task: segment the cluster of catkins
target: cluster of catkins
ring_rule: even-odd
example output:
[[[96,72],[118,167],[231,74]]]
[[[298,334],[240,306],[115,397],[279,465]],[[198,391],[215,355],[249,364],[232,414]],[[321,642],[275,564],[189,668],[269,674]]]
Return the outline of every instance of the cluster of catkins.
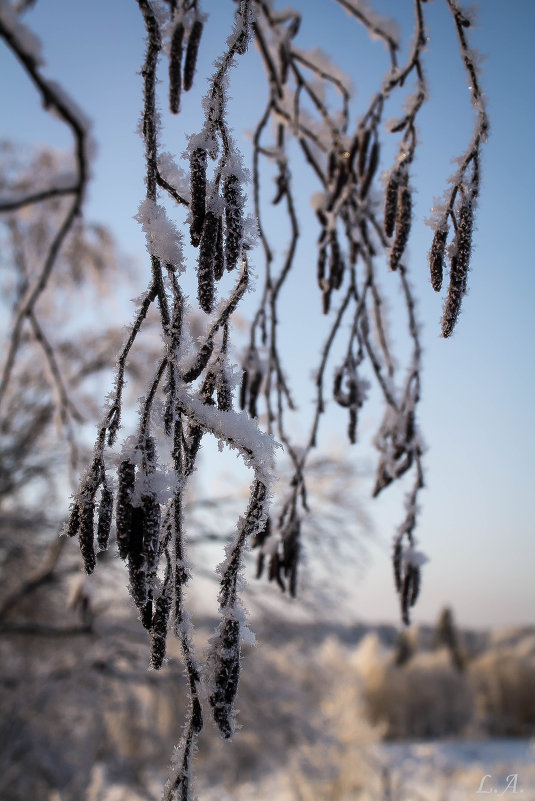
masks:
[[[190,213],[190,236],[192,245],[199,248],[197,275],[198,279],[198,299],[200,308],[207,313],[213,312],[215,293],[215,282],[221,279],[225,270],[231,271],[237,266],[243,237],[243,218],[244,198],[238,175],[229,171],[222,180],[222,197],[219,193],[219,181],[215,181],[211,191],[207,179],[207,150],[202,147],[194,147],[190,157],[191,202]]]
[[[159,594],[155,599],[158,563],[162,552],[168,544],[160,538],[166,527],[162,525],[160,504],[155,492],[151,487],[151,478],[156,466],[155,445],[152,437],[146,436],[139,446],[141,457],[138,468],[131,458],[122,459],[118,469],[118,484],[115,502],[116,537],[119,555],[128,564],[130,592],[138,610],[143,626],[152,634],[152,647],[151,662],[154,668],[161,667],[165,654],[165,644],[171,601],[169,590],[170,578],[170,564]],[[90,469],[80,492],[73,504],[67,530],[69,537],[78,536],[86,573],[92,573],[96,565],[95,544],[95,529],[97,550],[101,552],[108,549],[114,504],[113,494],[100,463],[96,460]],[[100,502],[96,503],[96,495],[101,484]]]
[[[379,144],[376,129],[368,126],[358,130],[353,139],[349,150],[340,152],[334,148],[329,154],[326,185],[325,204],[315,212],[322,228],[318,242],[317,280],[322,293],[324,314],[329,313],[332,290],[338,290],[342,284],[345,267],[344,258],[339,244],[337,228],[333,221],[339,216],[343,217],[342,211],[346,206],[349,217],[354,216],[358,206],[367,196],[379,164]],[[352,238],[351,243],[350,261],[354,264],[358,254],[356,242]],[[359,226],[364,243],[368,240],[365,220],[362,219]]]
[[[169,102],[171,113],[178,114],[180,107],[181,90],[189,91],[193,84],[197,57],[203,29],[203,22],[197,17],[191,27],[187,42],[183,77],[182,73],[182,63],[184,47],[185,25],[181,18],[175,25],[171,37],[169,57]]]
[[[357,359],[350,353],[345,359],[343,365],[335,370],[333,389],[333,397],[336,403],[343,408],[347,408],[349,413],[348,438],[351,444],[355,444],[357,440],[358,411],[365,402],[370,385],[369,381],[358,376],[357,368],[364,356],[361,349]]]
[[[260,579],[266,570],[268,580],[276,582],[283,593],[288,591],[291,597],[297,597],[297,579],[300,551],[301,521],[294,508],[288,515],[282,514],[278,522],[278,536],[274,537],[272,533],[273,525],[270,517],[268,517],[265,524],[252,541],[251,548],[258,549],[256,578]]]
[[[478,183],[476,177],[468,187],[461,186],[460,198],[457,204],[456,215],[452,212],[450,216],[454,223],[454,237],[450,247],[446,248],[449,230],[447,213],[441,220],[435,232],[429,255],[429,262],[432,286],[435,291],[440,291],[442,284],[445,258],[447,254],[450,260],[448,293],[444,309],[442,321],[442,335],[447,338],[452,333],[459,314],[462,299],[466,292],[468,271],[472,245],[473,222],[474,210],[478,192]]]
[[[389,240],[393,237],[390,253],[389,265],[392,270],[397,269],[406,247],[410,234],[412,215],[412,203],[408,172],[404,164],[400,164],[390,174],[385,193],[384,224],[384,231]]]

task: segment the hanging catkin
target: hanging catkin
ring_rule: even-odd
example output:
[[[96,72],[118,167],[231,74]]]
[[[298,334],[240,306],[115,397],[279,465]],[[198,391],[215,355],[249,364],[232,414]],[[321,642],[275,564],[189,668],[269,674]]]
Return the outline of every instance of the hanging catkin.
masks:
[[[230,175],[225,179],[223,192],[225,203],[225,226],[226,230],[225,253],[225,258],[227,270],[231,270],[235,268],[239,258],[241,242],[243,234],[243,220],[242,216],[243,204],[243,197],[241,191],[239,180],[236,175]]]
[[[82,504],[81,509],[79,535],[79,543],[85,569],[88,574],[93,572],[96,563],[94,549],[94,515],[95,507],[94,500],[92,499]]]
[[[188,40],[184,71],[184,90],[189,91],[193,84],[195,70],[199,46],[203,29],[203,23],[198,19],[194,21]]]
[[[130,541],[132,526],[132,496],[134,488],[135,476],[135,466],[130,460],[126,459],[121,462],[118,471],[118,486],[116,506],[116,535],[119,552],[122,559],[126,559],[129,552]]]
[[[448,227],[444,224],[435,231],[429,255],[429,262],[431,282],[433,289],[438,293],[442,286],[445,250],[448,233]]]
[[[212,211],[208,211],[205,217],[200,245],[197,273],[198,283],[198,300],[200,308],[207,313],[211,313],[213,309],[214,299],[214,258],[217,240],[217,234],[218,220],[216,216]]]
[[[191,219],[190,232],[191,242],[195,247],[199,244],[203,228],[206,206],[206,175],[207,155],[205,150],[201,148],[195,148],[191,154],[190,159]]]
[[[170,111],[175,114],[179,113],[180,105],[180,99],[182,79],[181,68],[183,49],[184,26],[180,21],[175,27],[172,34],[169,58],[169,95]]]
[[[105,485],[102,490],[99,508],[97,530],[97,542],[99,551],[104,551],[108,548],[112,517],[113,505],[113,493],[109,487]]]
[[[398,190],[398,199],[395,226],[395,236],[390,255],[390,266],[391,270],[396,270],[404,253],[408,240],[410,232],[412,219],[412,204],[411,193],[407,183],[402,183]]]
[[[450,267],[450,278],[447,297],[442,318],[442,335],[446,337],[450,336],[453,330],[459,314],[462,299],[465,293],[471,249],[473,221],[473,206],[471,198],[466,198],[461,204],[458,216],[457,229],[454,242],[454,252],[451,258]]]

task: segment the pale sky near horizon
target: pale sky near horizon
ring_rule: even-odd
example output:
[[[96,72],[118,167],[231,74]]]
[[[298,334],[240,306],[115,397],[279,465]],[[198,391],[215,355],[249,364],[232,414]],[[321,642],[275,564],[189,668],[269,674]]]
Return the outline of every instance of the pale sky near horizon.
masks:
[[[423,395],[418,419],[428,448],[424,460],[427,488],[422,494],[418,539],[430,562],[424,567],[422,595],[412,619],[433,622],[444,604],[451,605],[460,625],[502,625],[535,621],[535,525],[534,518],[535,270],[533,241],[535,166],[533,135],[535,120],[535,4],[529,0],[480,0],[477,25],[471,33],[473,46],[486,56],[481,72],[491,120],[491,135],[483,153],[482,184],[469,288],[455,335],[445,342],[438,335],[442,299],[433,293],[427,278],[426,257],[432,234],[424,222],[435,197],[441,195],[452,170],[451,159],[462,154],[469,140],[474,116],[444,0],[426,3],[430,34],[427,75],[432,96],[420,122],[421,151],[415,163],[416,215],[409,264],[418,302],[424,352]],[[93,133],[98,146],[88,204],[88,217],[109,225],[123,250],[141,267],[145,263],[143,234],[133,218],[143,194],[142,142],[135,132],[141,109],[139,69],[143,59],[143,23],[135,1],[77,3],[67,0],[40,0],[24,18],[42,41],[47,75],[59,81],[94,121]],[[364,66],[354,39],[356,27],[331,0],[279,2],[275,5],[307,8],[297,44],[304,48],[322,46],[353,76],[360,111],[387,65],[386,52],[378,42]],[[374,522],[376,538],[370,549],[372,563],[354,590],[354,613],[357,620],[398,620],[389,559],[391,537],[401,518],[402,492],[394,492],[364,506]],[[60,124],[39,110],[36,94],[4,44],[0,44],[0,91],[4,110],[0,137],[67,148],[71,143]],[[223,44],[235,4],[229,0],[203,0],[202,9],[210,14],[197,75],[211,75],[210,62]],[[237,139],[257,121],[240,112],[239,99],[245,91],[247,112],[256,100],[254,53],[248,54],[247,68],[232,71],[233,122]],[[166,148],[180,154],[198,122],[186,99],[183,114],[170,122],[164,114]],[[326,432],[326,441],[343,442],[346,420]],[[295,342],[286,355],[299,371],[301,353]],[[399,0],[372,2],[385,14],[399,6]],[[363,423],[371,428],[383,410],[367,409]],[[302,385],[304,412],[312,393]],[[404,42],[410,39],[411,24],[403,23]],[[409,18],[413,5],[406,0]]]

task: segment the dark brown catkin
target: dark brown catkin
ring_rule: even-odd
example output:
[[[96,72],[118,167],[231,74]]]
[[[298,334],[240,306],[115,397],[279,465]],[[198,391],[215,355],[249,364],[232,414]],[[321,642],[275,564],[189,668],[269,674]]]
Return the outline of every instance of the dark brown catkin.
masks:
[[[409,564],[406,569],[403,581],[400,599],[401,603],[402,618],[406,626],[410,624],[409,610],[414,604],[418,596],[420,585],[420,572],[417,566]]]
[[[199,46],[203,29],[203,23],[197,19],[193,24],[188,40],[184,71],[184,90],[189,91],[193,84],[195,70]]]
[[[80,549],[84,564],[85,569],[88,574],[92,573],[95,567],[94,538],[94,512],[95,506],[93,500],[83,504],[81,508],[80,518],[79,541]]]
[[[338,239],[335,231],[332,231],[329,238],[330,249],[329,270],[329,287],[338,290],[342,283],[344,270],[344,261],[341,255]]]
[[[390,269],[396,270],[403,255],[410,233],[412,218],[412,200],[410,191],[407,185],[399,187],[398,204],[395,226],[395,238],[391,249],[390,258]]]
[[[222,411],[231,411],[232,407],[232,395],[231,388],[226,375],[222,369],[217,385],[217,401],[218,409]]]
[[[109,487],[105,485],[102,490],[99,508],[97,530],[97,542],[99,551],[104,551],[108,548],[113,506],[113,493]]]
[[[152,591],[150,587],[148,589],[148,599],[145,603],[141,611],[140,617],[143,627],[148,631],[152,630],[153,610],[152,595]]]
[[[289,60],[288,45],[286,41],[282,41],[279,47],[280,77],[281,86],[282,85],[286,84],[288,76]]]
[[[459,212],[459,216],[457,236],[457,256],[463,276],[462,287],[464,295],[466,292],[466,287],[469,263],[471,255],[472,243],[473,221],[473,204],[470,198],[462,204]]]
[[[156,574],[159,548],[161,515],[160,506],[156,497],[152,494],[146,494],[142,496],[142,506],[144,514],[143,539],[143,551],[146,562],[148,579],[153,582]]]
[[[131,595],[138,609],[142,610],[146,603],[147,599],[147,588],[145,563],[143,551],[144,517],[144,510],[140,507],[132,507],[132,523],[128,557],[128,564],[130,580],[130,589]]]
[[[447,226],[436,229],[429,254],[429,262],[431,282],[433,288],[436,292],[440,291],[442,285],[445,249],[448,233]]]
[[[182,376],[184,382],[189,383],[199,377],[203,370],[205,368],[212,353],[214,345],[213,340],[208,340],[200,349],[191,367]]]
[[[322,311],[325,315],[329,313],[330,308],[331,288],[324,288],[322,295]]]
[[[77,535],[79,531],[80,525],[80,505],[75,501],[72,507],[67,528],[67,533],[69,537],[73,537]]]
[[[274,551],[270,557],[268,572],[268,580],[276,582],[283,593],[287,590],[281,574],[283,565],[279,556],[278,551]]]
[[[168,624],[171,607],[171,599],[167,594],[163,594],[156,601],[154,614],[152,622],[151,664],[154,669],[160,669],[166,654],[166,643]]]
[[[247,403],[247,399],[249,379],[249,373],[247,369],[243,369],[242,378],[240,386],[239,403],[240,409],[243,410],[245,409]]]
[[[196,148],[192,153],[190,157],[190,163],[191,217],[190,236],[192,245],[197,246],[200,242],[205,215],[206,203],[206,176],[207,154],[205,150],[201,148]]]
[[[197,270],[198,286],[198,300],[200,308],[207,313],[211,313],[213,309],[215,292],[214,281],[214,256],[217,239],[217,218],[212,211],[208,211],[205,217],[201,239]]]
[[[325,289],[325,269],[327,252],[325,244],[321,244],[318,250],[317,273],[317,277],[318,285],[321,290]]]
[[[370,129],[366,129],[361,132],[358,138],[358,152],[357,173],[359,178],[363,177],[366,171],[366,166],[367,154],[370,137]]]
[[[351,444],[356,444],[357,438],[356,434],[357,426],[357,418],[358,420],[357,410],[355,406],[351,406],[349,409],[348,436],[349,440]]]
[[[418,566],[413,565],[411,568],[412,575],[411,592],[409,598],[409,604],[411,607],[415,605],[419,595],[421,581],[420,570]]]
[[[132,523],[132,495],[134,487],[135,473],[135,466],[128,460],[123,460],[120,465],[118,471],[118,486],[116,510],[116,535],[119,552],[122,559],[126,559],[128,555],[129,551]]]
[[[348,401],[345,395],[342,391],[342,384],[344,372],[342,367],[336,369],[334,376],[333,387],[333,396],[336,402],[340,405],[344,407],[348,407]]]
[[[218,216],[217,221],[217,225],[216,244],[214,256],[214,277],[216,281],[219,281],[223,276],[225,265],[223,234],[223,226],[222,217]]]
[[[257,401],[261,386],[263,377],[261,370],[256,370],[253,375],[249,385],[249,401],[248,408],[249,414],[252,418],[256,418],[258,416],[257,409]]]
[[[225,179],[223,191],[225,203],[225,226],[226,230],[225,251],[225,255],[226,267],[229,271],[235,268],[238,261],[243,233],[243,197],[241,191],[239,180],[236,175],[230,175]]]
[[[466,286],[469,263],[471,252],[471,244],[473,221],[473,210],[471,201],[467,200],[462,203],[459,211],[457,229],[455,239],[455,252],[451,259],[450,268],[450,279],[447,296],[442,319],[442,337],[448,337],[452,333],[459,315],[462,299],[466,291]]]
[[[409,616],[410,600],[412,579],[410,571],[408,569],[403,579],[400,597],[402,620],[405,625],[410,625],[410,614]]]
[[[397,540],[394,545],[393,560],[393,565],[395,584],[396,589],[399,594],[402,588],[402,559],[403,549],[400,540]]]
[[[215,687],[209,699],[213,709],[214,719],[222,735],[226,739],[230,738],[233,732],[232,721],[232,706],[237,692],[240,669],[240,627],[239,622],[233,619],[226,619],[219,640],[216,656]]]
[[[361,199],[365,198],[367,194],[379,163],[379,157],[380,147],[378,141],[375,140],[372,146],[366,172],[362,179],[360,187],[359,195]]]
[[[180,21],[175,27],[172,34],[169,59],[169,95],[170,111],[176,115],[180,107],[180,97],[182,80],[181,67],[183,48],[184,25]]]
[[[393,235],[395,225],[398,201],[398,194],[400,179],[399,171],[393,171],[389,178],[385,193],[384,226],[385,235],[389,238]]]

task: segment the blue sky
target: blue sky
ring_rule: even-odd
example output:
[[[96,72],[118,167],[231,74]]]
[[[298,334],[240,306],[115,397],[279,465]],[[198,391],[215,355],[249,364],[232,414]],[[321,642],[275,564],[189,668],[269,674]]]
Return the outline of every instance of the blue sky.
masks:
[[[534,436],[533,414],[535,387],[535,269],[532,240],[535,176],[533,151],[535,68],[535,5],[529,0],[481,0],[477,25],[472,34],[473,45],[486,56],[481,75],[491,119],[491,135],[483,155],[483,180],[468,295],[455,335],[447,342],[439,337],[440,300],[427,280],[426,255],[432,234],[423,221],[453,170],[451,159],[462,153],[470,136],[473,119],[467,86],[444,0],[426,3],[430,34],[427,74],[432,96],[420,119],[420,152],[415,164],[416,205],[410,264],[423,331],[424,361],[423,392],[419,420],[428,449],[425,458],[427,488],[422,495],[419,540],[430,560],[425,569],[423,591],[413,619],[432,621],[445,602],[453,607],[460,624],[479,625],[532,622],[535,609]],[[88,204],[88,217],[110,225],[122,249],[144,270],[144,237],[133,217],[143,196],[142,142],[135,132],[141,108],[139,71],[143,56],[143,26],[136,2],[95,0],[87,5],[65,0],[40,0],[25,18],[43,42],[47,76],[59,80],[93,120],[93,134],[98,146]],[[303,48],[320,46],[335,56],[353,79],[357,92],[356,111],[362,110],[386,66],[386,53],[378,42],[372,46],[331,0],[298,1],[289,4],[306,11],[297,44]],[[397,603],[392,587],[389,562],[390,538],[401,515],[402,489],[365,506],[374,523],[377,543],[371,547],[372,564],[354,591],[354,614],[366,620],[396,620]],[[60,124],[38,109],[37,95],[3,44],[0,48],[0,95],[5,100],[1,136],[69,148],[70,140]],[[254,108],[261,109],[263,90],[254,49],[232,75],[232,120],[237,138],[255,123]],[[210,15],[200,56],[198,81],[211,74],[211,59],[219,52],[234,6],[230,0],[205,0],[203,7]],[[184,98],[182,115],[172,121],[164,114],[166,148],[179,155],[186,146],[185,134],[199,129],[194,96]],[[305,384],[303,346],[290,332],[287,362],[297,373],[304,417],[312,392]],[[386,14],[406,4],[408,18],[401,23],[405,40],[410,37],[412,4],[407,0],[383,0],[376,6]],[[342,447],[345,419],[338,426],[329,419],[323,440],[325,447]],[[383,411],[371,408],[364,411],[363,423],[371,430]],[[367,462],[371,456],[365,451],[352,457]],[[311,290],[310,307],[319,302]]]

